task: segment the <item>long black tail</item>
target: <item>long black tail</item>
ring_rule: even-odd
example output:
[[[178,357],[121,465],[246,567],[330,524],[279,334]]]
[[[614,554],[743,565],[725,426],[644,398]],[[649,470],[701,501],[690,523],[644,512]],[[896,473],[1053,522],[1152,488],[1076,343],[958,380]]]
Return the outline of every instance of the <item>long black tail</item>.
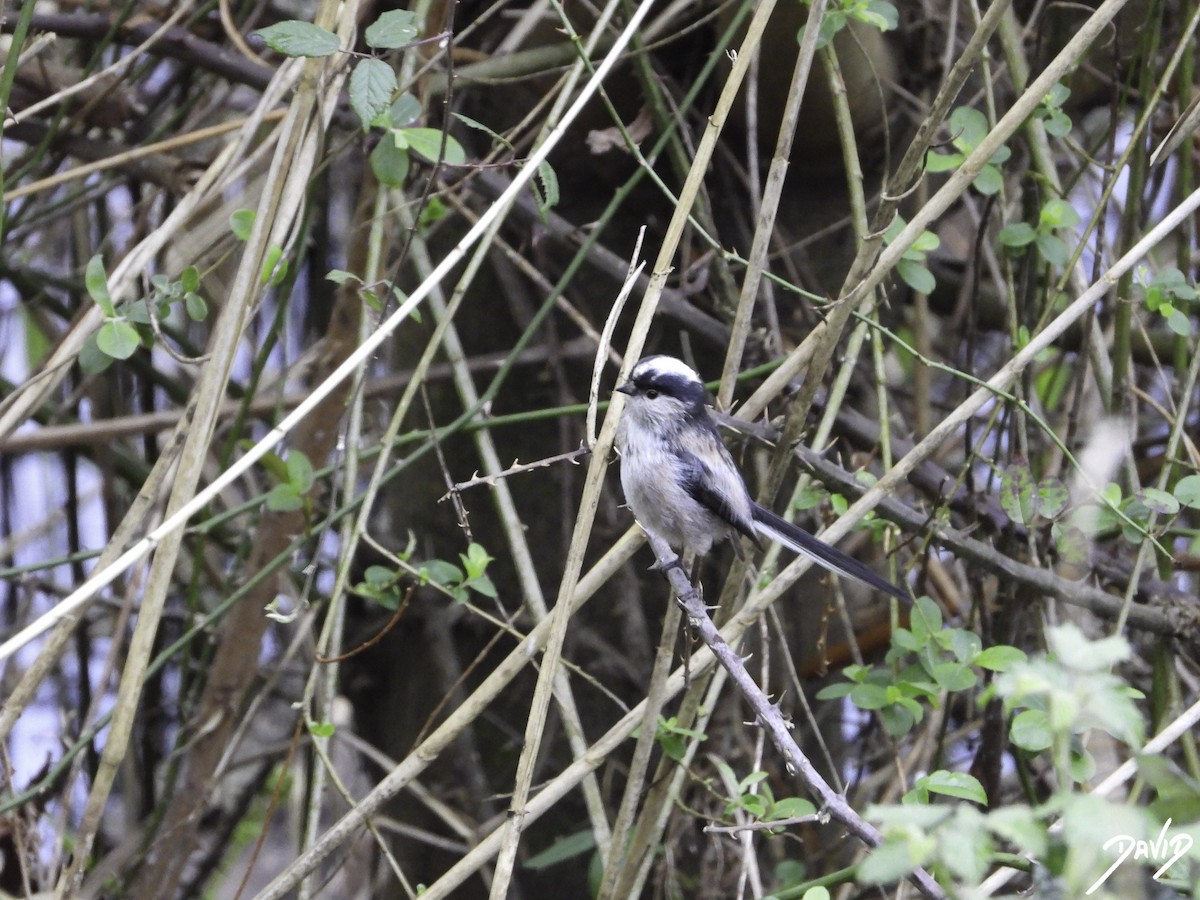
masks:
[[[755,503],[752,514],[758,531],[798,553],[809,557],[823,567],[840,575],[858,580],[874,588],[897,598],[910,606],[913,600],[906,592],[878,574],[863,563],[827,544],[795,525]]]

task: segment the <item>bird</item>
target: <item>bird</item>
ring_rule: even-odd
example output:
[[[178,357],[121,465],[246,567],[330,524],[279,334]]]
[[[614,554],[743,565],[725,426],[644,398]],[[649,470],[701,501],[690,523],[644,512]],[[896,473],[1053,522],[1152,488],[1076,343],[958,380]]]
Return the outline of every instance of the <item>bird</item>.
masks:
[[[718,541],[728,538],[741,556],[738,534],[747,537],[759,550],[763,549],[762,537],[776,541],[835,573],[860,581],[907,604],[912,600],[906,592],[865,565],[753,501],[709,411],[707,391],[697,372],[678,358],[654,354],[638,361],[625,381],[614,389],[627,397],[618,425],[616,443],[620,461],[620,478],[626,502],[645,531],[666,541],[675,552],[704,557]],[[682,565],[678,557],[664,567]]]

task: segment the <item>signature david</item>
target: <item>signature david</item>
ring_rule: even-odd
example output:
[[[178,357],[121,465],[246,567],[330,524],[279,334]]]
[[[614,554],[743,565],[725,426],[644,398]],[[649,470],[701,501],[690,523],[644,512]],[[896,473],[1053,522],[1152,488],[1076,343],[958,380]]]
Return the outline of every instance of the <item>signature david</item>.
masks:
[[[1117,835],[1110,838],[1103,845],[1104,851],[1116,846],[1118,854],[1116,859],[1088,890],[1085,894],[1090,895],[1101,887],[1118,867],[1132,857],[1133,860],[1164,861],[1152,877],[1157,881],[1166,874],[1177,861],[1190,851],[1193,845],[1193,839],[1189,834],[1181,833],[1169,837],[1167,833],[1173,821],[1167,818],[1156,841],[1136,840],[1130,835]]]

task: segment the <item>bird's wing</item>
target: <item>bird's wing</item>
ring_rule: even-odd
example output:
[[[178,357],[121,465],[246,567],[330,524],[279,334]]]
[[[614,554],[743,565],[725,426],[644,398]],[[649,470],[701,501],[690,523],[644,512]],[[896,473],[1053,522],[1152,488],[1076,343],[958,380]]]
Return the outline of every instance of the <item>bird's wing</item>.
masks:
[[[688,450],[681,450],[679,455],[682,471],[682,482],[689,495],[716,516],[761,547],[753,522],[749,515],[751,505],[744,485],[726,452],[728,466],[723,468],[722,474],[717,474],[696,455]]]

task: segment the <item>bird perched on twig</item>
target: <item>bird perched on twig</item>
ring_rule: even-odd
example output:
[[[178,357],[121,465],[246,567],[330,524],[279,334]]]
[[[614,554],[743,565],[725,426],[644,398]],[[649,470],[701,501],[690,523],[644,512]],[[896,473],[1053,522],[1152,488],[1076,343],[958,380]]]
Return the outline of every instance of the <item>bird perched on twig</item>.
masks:
[[[628,397],[617,434],[621,481],[626,500],[643,529],[664,539],[679,553],[703,556],[719,541],[729,537],[740,555],[739,533],[762,549],[761,535],[780,543],[835,573],[853,578],[910,604],[908,594],[861,562],[828,545],[797,526],[754,502],[707,409],[707,393],[697,373],[679,359],[662,355],[644,357],[634,367],[627,381],[615,389]]]

